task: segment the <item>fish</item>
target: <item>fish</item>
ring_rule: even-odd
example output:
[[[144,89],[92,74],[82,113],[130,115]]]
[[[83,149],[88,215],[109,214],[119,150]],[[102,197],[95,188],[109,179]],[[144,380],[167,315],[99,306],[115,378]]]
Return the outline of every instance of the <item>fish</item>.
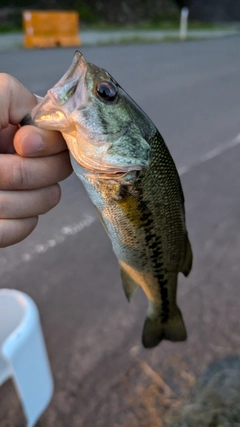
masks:
[[[126,298],[130,301],[138,287],[142,288],[148,300],[148,308],[142,332],[142,343],[145,348],[153,348],[163,340],[175,342],[185,341],[188,336],[181,312],[177,304],[177,284],[179,271],[187,277],[191,270],[193,256],[186,226],[184,196],[179,176],[174,162],[163,138],[152,121],[107,71],[87,61],[80,52],[76,50],[71,66],[57,84],[50,89],[42,100],[32,111],[31,118],[34,124],[43,129],[60,131],[67,143],[73,168],[86,190],[112,243],[113,250],[119,262],[121,279]]]

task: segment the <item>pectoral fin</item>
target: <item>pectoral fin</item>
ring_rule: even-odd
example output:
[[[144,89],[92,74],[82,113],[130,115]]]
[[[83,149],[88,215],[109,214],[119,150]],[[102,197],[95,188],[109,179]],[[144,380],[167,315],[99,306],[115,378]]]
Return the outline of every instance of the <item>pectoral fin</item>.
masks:
[[[138,286],[138,284],[137,284],[120,264],[120,271],[122,282],[123,288],[127,299],[130,301]]]

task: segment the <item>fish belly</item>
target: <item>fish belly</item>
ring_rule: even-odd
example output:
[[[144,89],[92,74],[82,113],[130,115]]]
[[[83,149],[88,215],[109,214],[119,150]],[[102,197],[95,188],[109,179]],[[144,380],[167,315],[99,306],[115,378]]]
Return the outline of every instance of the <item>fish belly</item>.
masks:
[[[154,231],[154,221],[152,213],[139,199],[128,192],[122,194],[120,184],[114,181],[110,182],[103,180],[99,181],[84,175],[79,176],[98,212],[105,229],[111,240],[114,252],[119,261],[123,286],[126,295],[129,300],[137,287],[141,286],[149,302],[148,314],[143,328],[142,341],[144,346],[148,348],[154,347],[163,339],[174,341],[182,341],[186,339],[186,331],[181,313],[176,303],[176,297],[178,266],[175,262],[175,271],[172,267],[177,256],[166,254],[166,248],[169,249],[168,236],[158,232],[165,229],[165,224],[160,224],[162,218],[158,218],[158,228]]]

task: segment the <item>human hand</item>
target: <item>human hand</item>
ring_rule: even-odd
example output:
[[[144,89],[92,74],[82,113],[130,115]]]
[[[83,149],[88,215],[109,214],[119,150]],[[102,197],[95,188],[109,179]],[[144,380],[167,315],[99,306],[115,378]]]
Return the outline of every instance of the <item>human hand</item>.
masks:
[[[27,237],[36,227],[38,220],[38,215],[46,213],[60,202],[61,192],[58,182],[66,178],[71,174],[72,170],[66,145],[64,140],[59,132],[42,130],[33,126],[26,126],[19,128],[18,124],[32,109],[37,103],[36,97],[14,78],[4,73],[0,73],[0,248],[15,244]]]

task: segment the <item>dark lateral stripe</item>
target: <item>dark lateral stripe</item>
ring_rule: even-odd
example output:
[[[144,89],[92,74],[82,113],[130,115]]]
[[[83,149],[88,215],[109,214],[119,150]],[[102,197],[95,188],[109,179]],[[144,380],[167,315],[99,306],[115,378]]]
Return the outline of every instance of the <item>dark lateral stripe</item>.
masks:
[[[161,241],[159,237],[154,234],[154,220],[152,214],[147,207],[147,202],[143,200],[142,187],[137,187],[139,204],[138,208],[140,213],[140,218],[144,228],[145,234],[145,240],[146,246],[152,250],[153,255],[151,259],[153,266],[154,271],[154,275],[158,281],[160,294],[162,302],[161,320],[162,324],[168,322],[170,313],[168,293],[168,280],[165,274],[165,270],[163,267],[162,257],[163,253]]]

